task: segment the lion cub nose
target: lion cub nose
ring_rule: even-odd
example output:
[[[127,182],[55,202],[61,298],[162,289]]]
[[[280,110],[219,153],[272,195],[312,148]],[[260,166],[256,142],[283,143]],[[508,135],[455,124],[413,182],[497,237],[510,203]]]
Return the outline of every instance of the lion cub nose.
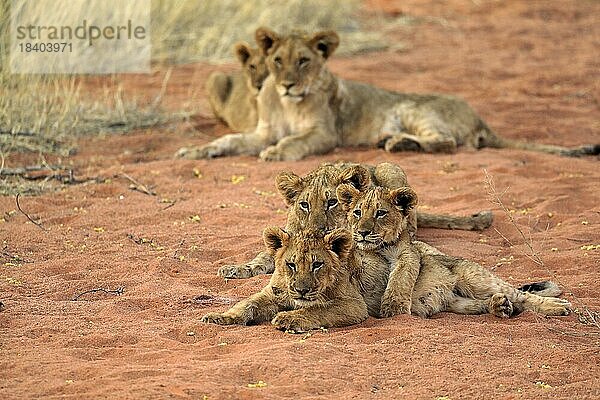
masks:
[[[282,83],[282,86],[287,90],[288,90],[294,86],[296,84],[287,82],[286,83]]]
[[[301,288],[296,287],[295,290],[301,297],[304,297],[310,290],[309,288],[303,287],[299,287]]]
[[[363,237],[363,239],[367,237],[371,232],[369,231],[361,231],[357,232]]]

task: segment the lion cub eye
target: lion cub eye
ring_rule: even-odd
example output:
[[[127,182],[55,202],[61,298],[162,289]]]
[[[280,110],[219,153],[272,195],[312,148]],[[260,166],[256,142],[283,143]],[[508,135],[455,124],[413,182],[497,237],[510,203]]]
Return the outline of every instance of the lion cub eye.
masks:
[[[282,65],[282,59],[279,57],[275,57],[274,60],[274,64],[279,67]]]
[[[385,210],[377,210],[375,216],[377,218],[382,218],[386,216],[388,212]]]
[[[303,209],[305,211],[309,211],[309,203],[305,201],[301,201],[299,204],[301,209]]]
[[[308,65],[310,61],[311,60],[305,57],[301,57],[298,61],[298,65],[301,67]]]
[[[296,270],[296,266],[295,264],[290,262],[286,262],[286,266],[293,272],[297,271]]]
[[[312,271],[315,272],[319,270],[323,265],[323,262],[317,261],[316,261],[312,263]]]
[[[361,210],[359,209],[357,209],[353,211],[353,215],[357,218],[361,217]]]
[[[338,203],[338,200],[336,199],[329,199],[327,202],[327,210],[328,210],[335,207]]]
[[[249,69],[252,71],[256,71],[256,65],[252,64],[249,66]]]

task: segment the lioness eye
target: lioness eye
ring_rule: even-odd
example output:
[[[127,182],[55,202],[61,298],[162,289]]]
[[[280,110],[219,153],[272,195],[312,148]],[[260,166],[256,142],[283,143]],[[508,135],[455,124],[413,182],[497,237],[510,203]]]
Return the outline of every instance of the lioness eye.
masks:
[[[249,66],[249,67],[251,71],[255,71],[256,70],[256,66],[252,64]]]
[[[385,210],[377,210],[375,216],[377,218],[382,218],[386,215],[387,215],[388,212]]]
[[[338,204],[338,200],[336,199],[329,199],[327,203],[327,208],[328,210],[334,207]]]
[[[299,203],[300,207],[301,208],[306,211],[310,210],[309,209],[309,204],[307,203],[309,202],[303,201]]]
[[[312,271],[315,272],[320,269],[323,265],[323,262],[317,261],[316,261],[312,263]]]
[[[307,58],[305,57],[303,57],[298,60],[298,65],[300,66],[304,66],[308,64],[310,60]]]
[[[280,66],[282,63],[282,61],[280,57],[276,57],[275,59],[274,57],[274,63],[278,66]]]
[[[296,270],[296,266],[295,264],[290,262],[286,262],[286,266],[293,272],[297,271]]]
[[[354,216],[358,218],[361,216],[361,210],[357,209],[353,211]]]

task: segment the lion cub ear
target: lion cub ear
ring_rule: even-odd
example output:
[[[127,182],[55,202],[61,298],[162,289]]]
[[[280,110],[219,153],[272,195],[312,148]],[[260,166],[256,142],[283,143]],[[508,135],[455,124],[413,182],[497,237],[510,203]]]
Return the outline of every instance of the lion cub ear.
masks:
[[[337,197],[344,211],[349,211],[352,204],[356,198],[360,195],[360,191],[350,184],[342,184],[337,187],[336,192]]]
[[[359,165],[354,165],[347,168],[342,171],[339,176],[340,184],[350,184],[360,191],[364,191],[366,189],[371,185],[371,175],[368,169],[363,166]]]
[[[282,229],[278,227],[267,227],[263,232],[263,239],[266,247],[274,253],[280,248],[286,246],[289,239],[290,235]]]
[[[340,40],[338,34],[334,31],[322,31],[314,34],[312,38],[308,42],[308,46],[323,57],[325,59],[329,58],[338,46]]]
[[[324,237],[324,241],[327,248],[332,251],[342,260],[347,258],[351,250],[353,245],[352,236],[350,232],[345,229],[341,228],[337,228],[330,233]]]
[[[391,203],[400,208],[402,212],[405,216],[416,206],[418,202],[418,198],[414,190],[408,187],[402,187],[397,189],[396,189],[389,192],[389,196]]]
[[[245,42],[239,42],[234,45],[234,53],[237,59],[244,65],[251,56],[252,50],[249,44]]]
[[[279,35],[273,31],[265,27],[259,27],[255,33],[255,40],[259,47],[262,51],[263,55],[268,55],[270,50],[275,47],[275,45],[282,39]]]
[[[303,185],[300,177],[292,172],[285,172],[285,171],[278,174],[276,178],[276,186],[278,190],[283,197],[287,205],[290,206],[293,204],[297,197],[303,189]]]

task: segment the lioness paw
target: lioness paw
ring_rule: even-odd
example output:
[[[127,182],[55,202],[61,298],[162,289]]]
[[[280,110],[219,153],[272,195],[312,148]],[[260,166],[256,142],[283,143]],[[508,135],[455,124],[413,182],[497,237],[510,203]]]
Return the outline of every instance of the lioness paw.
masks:
[[[512,304],[505,294],[500,293],[496,293],[490,298],[489,307],[489,312],[494,315],[501,318],[508,318],[512,315],[514,310]]]
[[[558,298],[546,297],[548,298],[544,298],[544,303],[540,310],[543,314],[548,315],[555,316],[568,315],[571,310],[571,303],[566,300]]]
[[[385,318],[395,316],[395,315],[406,314],[411,315],[411,301],[409,300],[387,299],[383,299],[381,304],[380,315]]]
[[[204,159],[213,158],[222,155],[222,153],[217,146],[209,144],[199,148],[188,148],[184,147],[179,149],[175,154],[175,158],[181,158],[193,160],[196,159]]]
[[[287,150],[279,146],[269,146],[261,152],[259,156],[261,160],[266,161],[296,161],[301,159],[303,155],[291,151],[290,147],[287,147]]]
[[[290,312],[281,312],[275,316],[275,318],[270,322],[278,329],[286,331],[292,331],[298,333],[306,332],[310,330],[319,329],[321,325],[313,322],[304,317],[299,315],[296,312],[292,311]]]
[[[234,318],[221,313],[213,312],[214,313],[209,313],[205,315],[201,318],[201,322],[206,323],[211,323],[221,325],[230,325],[235,324],[237,323]]]

